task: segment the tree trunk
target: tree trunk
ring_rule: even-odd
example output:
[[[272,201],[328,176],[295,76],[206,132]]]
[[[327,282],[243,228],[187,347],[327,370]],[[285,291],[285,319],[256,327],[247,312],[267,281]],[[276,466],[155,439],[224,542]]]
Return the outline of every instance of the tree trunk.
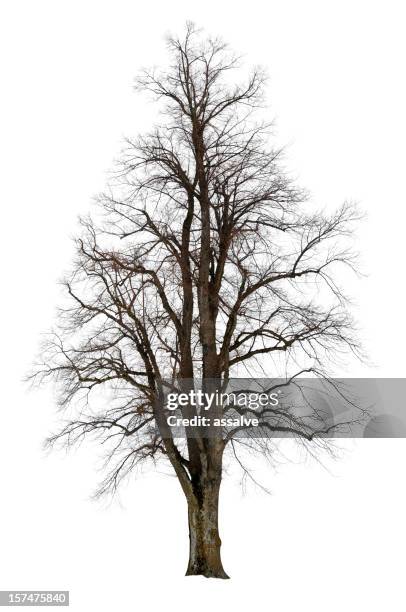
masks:
[[[190,546],[189,562],[186,575],[202,575],[206,577],[212,577],[225,579],[230,578],[223,569],[220,552],[221,544],[218,527],[218,507],[220,482],[206,484],[200,487],[198,491],[190,497],[188,499],[189,534]]]

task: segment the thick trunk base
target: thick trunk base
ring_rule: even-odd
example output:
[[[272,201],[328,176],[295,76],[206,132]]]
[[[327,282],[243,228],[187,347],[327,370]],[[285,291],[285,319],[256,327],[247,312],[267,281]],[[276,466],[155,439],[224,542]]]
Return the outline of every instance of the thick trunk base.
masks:
[[[209,487],[203,491],[203,495],[198,498],[188,499],[189,529],[190,551],[189,562],[186,575],[200,575],[209,578],[215,578],[228,579],[229,577],[224,570],[221,559],[221,541],[218,528],[218,487],[212,488]]]
[[[204,563],[201,564],[193,565],[191,568],[189,563],[189,565],[185,575],[188,576],[203,576],[207,578],[229,579],[231,577],[226,574],[220,563],[220,567],[214,568]]]
[[[231,578],[226,573],[223,568],[218,568],[220,569],[215,570],[206,566],[202,567],[198,567],[188,568],[187,572],[186,572],[185,576],[203,576],[207,578],[227,579]]]

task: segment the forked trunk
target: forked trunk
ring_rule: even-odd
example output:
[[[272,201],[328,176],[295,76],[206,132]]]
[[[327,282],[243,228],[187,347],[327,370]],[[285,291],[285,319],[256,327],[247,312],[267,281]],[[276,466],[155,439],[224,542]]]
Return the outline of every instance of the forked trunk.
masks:
[[[206,577],[212,577],[226,579],[229,577],[224,570],[222,564],[220,551],[221,547],[221,540],[219,535],[218,522],[219,483],[203,485],[197,493],[188,499],[189,530],[190,550],[189,562],[186,575],[202,575]]]

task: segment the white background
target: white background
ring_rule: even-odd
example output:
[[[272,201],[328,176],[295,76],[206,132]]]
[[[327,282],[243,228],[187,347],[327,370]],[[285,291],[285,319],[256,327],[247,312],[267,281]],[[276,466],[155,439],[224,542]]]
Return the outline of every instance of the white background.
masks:
[[[177,481],[158,472],[134,478],[111,505],[89,501],[97,479],[97,448],[85,447],[73,455],[44,455],[40,445],[57,421],[51,391],[28,393],[21,381],[37,350],[40,334],[51,326],[59,293],[56,281],[70,264],[77,214],[87,212],[93,194],[103,189],[106,173],[119,150],[122,136],[138,133],[152,117],[154,108],[137,99],[130,86],[139,66],[165,61],[164,33],[180,31],[187,18],[223,37],[252,64],[262,63],[269,69],[271,113],[277,119],[277,141],[289,144],[288,164],[319,204],[334,207],[347,198],[358,200],[369,216],[357,236],[368,278],[355,281],[350,289],[358,305],[357,314],[371,365],[346,365],[341,375],[404,377],[404,315],[406,90],[404,84],[405,24],[401,1],[258,1],[153,2],[25,1],[3,2],[0,19],[1,95],[1,349],[2,373],[0,451],[1,488],[0,589],[69,589],[74,612],[118,610],[251,610],[404,610],[405,482],[406,441],[402,440],[345,442],[341,461],[324,461],[326,469],[313,462],[282,465],[275,471],[258,466],[256,474],[272,488],[270,497],[250,486],[244,496],[232,469],[224,484],[221,511],[224,566],[233,580],[219,581],[183,577],[187,560],[187,531],[185,507]]]

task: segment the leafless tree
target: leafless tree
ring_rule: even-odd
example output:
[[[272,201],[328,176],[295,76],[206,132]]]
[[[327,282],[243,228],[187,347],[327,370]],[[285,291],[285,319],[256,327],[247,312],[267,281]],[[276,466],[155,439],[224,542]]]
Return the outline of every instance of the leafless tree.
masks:
[[[218,502],[225,450],[239,461],[238,446],[240,442],[265,453],[269,441],[228,435],[210,436],[200,427],[182,440],[175,437],[161,408],[168,384],[191,389],[199,378],[209,391],[223,386],[232,377],[274,376],[276,367],[284,367],[291,377],[303,372],[325,377],[331,357],[345,350],[358,350],[345,297],[335,281],[335,268],[341,264],[353,266],[353,257],[347,245],[353,223],[359,215],[348,202],[331,215],[312,211],[306,192],[296,187],[280,164],[281,150],[270,147],[271,125],[263,121],[264,71],[255,68],[243,84],[233,84],[240,62],[220,39],[205,38],[190,23],[183,38],[167,40],[171,62],[166,72],[144,71],[137,81],[137,89],[150,93],[159,106],[163,123],[149,133],[128,141],[107,193],[100,195],[94,217],[83,219],[73,271],[64,283],[70,304],[60,311],[57,331],[51,334],[33,378],[40,381],[57,380],[61,407],[73,413],[63,429],[50,440],[71,443],[93,434],[109,447],[109,470],[99,492],[114,490],[122,478],[143,461],[162,459],[170,462],[186,497],[189,517],[190,555],[187,575],[227,578],[221,562],[218,523]],[[283,427],[310,441],[315,436],[290,418]],[[208,411],[213,416],[222,416],[226,408],[217,402]],[[182,406],[182,415],[187,419],[197,414],[194,405]]]

